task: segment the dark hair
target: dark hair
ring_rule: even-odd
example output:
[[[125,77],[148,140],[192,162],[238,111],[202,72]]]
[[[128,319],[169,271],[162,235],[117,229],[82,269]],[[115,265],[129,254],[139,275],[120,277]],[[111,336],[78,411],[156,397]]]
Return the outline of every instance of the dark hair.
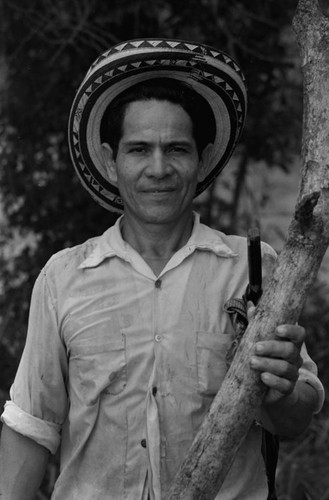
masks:
[[[206,99],[185,84],[177,80],[166,78],[158,78],[139,83],[133,86],[119,94],[110,104],[107,108],[102,119],[100,132],[101,136],[101,142],[108,142],[113,150],[114,159],[116,158],[119,142],[123,133],[123,122],[127,106],[132,102],[149,100],[154,99],[162,101],[168,101],[181,106],[191,118],[193,126],[193,135],[195,139],[199,155],[208,144],[214,142],[216,127],[214,115]]]

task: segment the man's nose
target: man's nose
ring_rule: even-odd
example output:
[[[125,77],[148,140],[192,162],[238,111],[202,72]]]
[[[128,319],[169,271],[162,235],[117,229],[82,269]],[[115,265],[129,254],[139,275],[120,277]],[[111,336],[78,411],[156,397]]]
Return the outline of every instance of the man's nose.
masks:
[[[164,177],[168,175],[172,172],[172,167],[170,163],[169,159],[165,152],[159,148],[154,151],[150,159],[150,162],[148,166],[148,174],[154,177],[160,178]]]

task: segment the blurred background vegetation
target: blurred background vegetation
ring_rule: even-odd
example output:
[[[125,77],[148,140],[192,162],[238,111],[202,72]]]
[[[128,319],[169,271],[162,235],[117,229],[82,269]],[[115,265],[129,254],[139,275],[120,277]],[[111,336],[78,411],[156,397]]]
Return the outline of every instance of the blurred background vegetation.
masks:
[[[31,289],[38,273],[50,256],[59,249],[77,244],[105,230],[117,218],[102,209],[85,193],[76,178],[70,161],[66,136],[68,116],[76,90],[93,60],[111,45],[126,39],[145,37],[172,37],[206,43],[226,51],[236,59],[244,70],[249,90],[249,116],[242,139],[230,166],[213,186],[197,200],[196,205],[205,222],[226,232],[245,234],[249,225],[256,220],[260,222],[263,239],[280,251],[286,228],[284,215],[285,207],[280,188],[290,191],[293,199],[297,191],[302,113],[302,82],[298,49],[291,26],[297,0],[147,0],[0,0],[0,179],[1,183],[0,196],[0,410],[6,400],[24,344]],[[315,417],[309,430],[296,441],[282,443],[277,479],[281,500],[329,500],[329,409],[326,403],[321,413]],[[303,310],[301,322],[308,330],[307,347],[318,365],[320,378],[329,392],[328,344],[329,326],[329,291],[324,272],[315,285]],[[57,473],[57,461],[55,456],[50,463],[38,499],[48,499]],[[273,187],[273,179],[281,179],[279,186]]]

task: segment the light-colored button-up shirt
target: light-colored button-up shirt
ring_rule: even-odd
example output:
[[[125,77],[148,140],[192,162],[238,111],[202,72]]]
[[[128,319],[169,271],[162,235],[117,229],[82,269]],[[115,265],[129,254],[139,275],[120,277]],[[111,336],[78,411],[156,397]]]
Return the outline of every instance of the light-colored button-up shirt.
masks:
[[[201,224],[196,214],[192,235],[187,244],[174,255],[159,276],[155,275],[139,254],[122,239],[119,221],[101,236],[92,239],[79,246],[61,251],[50,259],[37,280],[33,291],[26,347],[2,419],[11,428],[55,452],[61,443],[61,470],[52,498],[58,500],[147,499],[159,500],[165,496],[227,371],[225,356],[232,341],[233,330],[228,315],[222,311],[225,300],[243,295],[247,282],[246,239],[234,236],[228,237]],[[267,495],[267,482],[260,449],[261,427],[255,424],[244,441],[217,498],[221,500],[264,500]],[[304,350],[304,363],[299,375],[319,391],[319,408],[323,400],[323,389],[316,375],[316,367]],[[262,252],[273,257],[274,251],[264,243]]]

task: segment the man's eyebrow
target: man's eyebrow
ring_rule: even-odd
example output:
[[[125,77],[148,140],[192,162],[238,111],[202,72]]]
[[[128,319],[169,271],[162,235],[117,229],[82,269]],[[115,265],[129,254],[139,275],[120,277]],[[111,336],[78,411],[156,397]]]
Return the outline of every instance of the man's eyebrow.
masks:
[[[122,141],[122,144],[127,146],[139,144],[137,145],[147,145],[151,143],[151,142],[145,140],[141,140],[138,139],[134,140]]]
[[[169,141],[166,143],[165,144],[170,146],[171,145],[191,145],[192,143],[193,142],[187,139],[178,139],[180,138]]]

